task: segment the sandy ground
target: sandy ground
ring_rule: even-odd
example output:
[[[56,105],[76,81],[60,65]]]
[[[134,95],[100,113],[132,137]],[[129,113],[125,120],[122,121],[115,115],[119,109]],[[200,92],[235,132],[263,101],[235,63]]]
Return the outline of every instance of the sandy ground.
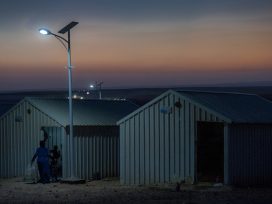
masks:
[[[0,203],[133,203],[161,203],[166,204],[171,203],[190,204],[207,203],[211,204],[242,203],[249,204],[253,203],[272,204],[272,189],[266,188],[237,188],[222,186],[224,187],[213,187],[207,184],[197,185],[183,185],[180,192],[175,192],[175,185],[153,186],[122,186],[117,179],[110,179],[88,182],[84,184],[65,184],[61,183],[39,184],[29,184],[24,182],[22,178],[15,178],[11,179],[4,179],[0,180]]]

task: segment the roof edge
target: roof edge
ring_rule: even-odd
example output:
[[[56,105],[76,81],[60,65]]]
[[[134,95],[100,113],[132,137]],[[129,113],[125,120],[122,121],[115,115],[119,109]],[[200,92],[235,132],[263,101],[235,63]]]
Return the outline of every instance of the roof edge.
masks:
[[[231,119],[224,115],[218,112],[213,110],[214,109],[211,109],[200,103],[186,96],[182,95],[182,93],[181,93],[182,91],[177,92],[175,93],[177,94],[184,98],[185,99],[190,101],[200,107],[207,110],[208,111],[214,114],[215,115],[216,115],[224,120],[229,123],[232,123],[233,121]],[[211,92],[204,92],[207,93],[213,93]],[[218,93],[220,93],[219,91]]]
[[[210,112],[216,115],[224,120],[228,123],[232,123],[233,121],[229,118],[225,116],[220,113],[209,108],[186,96],[182,95],[182,93],[171,89],[169,89],[169,90],[158,96],[150,101],[146,104],[142,106],[138,109],[116,122],[118,123],[115,124],[119,125],[130,118],[134,115],[140,112],[146,108],[151,105],[156,101],[164,97],[169,94],[179,95],[181,97],[191,102],[204,109],[205,109]]]
[[[147,103],[142,106],[141,106],[137,109],[123,118],[116,122],[117,125],[119,125],[124,121],[128,119],[139,112],[140,112],[145,109],[145,108],[149,106],[159,99],[164,97],[166,95],[170,93],[174,93],[175,92],[171,89],[169,90],[168,90],[160,95],[156,97]]]
[[[41,112],[45,115],[52,119],[53,120],[57,123],[61,125],[63,127],[65,127],[65,124],[60,123],[60,122],[50,115],[46,113],[34,104],[31,102],[31,97],[26,97],[25,100],[30,104]]]
[[[8,110],[3,114],[0,116],[0,120],[10,113],[12,111],[18,106],[24,102],[25,101],[27,101],[26,98],[24,98],[22,99]]]

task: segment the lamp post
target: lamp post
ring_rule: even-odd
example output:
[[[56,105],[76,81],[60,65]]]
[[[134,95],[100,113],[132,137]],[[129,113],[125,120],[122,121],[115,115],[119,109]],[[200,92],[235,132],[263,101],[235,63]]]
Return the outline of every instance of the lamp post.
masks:
[[[57,39],[60,41],[67,51],[68,79],[69,87],[69,131],[70,137],[69,141],[70,151],[70,169],[71,175],[70,179],[75,181],[74,171],[74,167],[73,148],[73,116],[72,97],[72,74],[71,55],[71,47],[70,30],[79,23],[77,22],[71,22],[60,30],[58,33],[63,34],[68,33],[68,38],[66,39],[63,37],[59,35],[53,33],[47,29],[41,28],[43,29],[39,29],[39,32],[44,35],[53,35]]]
[[[91,89],[95,89],[94,88],[99,91],[99,98],[101,101],[102,97],[102,84],[105,82],[97,82],[96,80],[95,85],[91,84],[90,87]]]

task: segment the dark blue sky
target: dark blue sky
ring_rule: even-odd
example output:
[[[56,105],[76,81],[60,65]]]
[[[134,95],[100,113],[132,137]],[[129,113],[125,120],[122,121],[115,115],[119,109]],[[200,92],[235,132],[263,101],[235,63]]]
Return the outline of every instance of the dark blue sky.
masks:
[[[272,7],[272,1],[268,0],[185,0],[171,0],[167,1],[163,0],[139,0],[135,1],[131,0],[63,0],[47,1],[27,0],[23,1],[19,0],[3,0],[0,7],[1,15],[0,23],[7,26],[10,22],[18,21],[22,17],[36,18],[34,20],[45,19],[55,20],[59,18],[78,18],[90,17],[91,18],[113,19],[126,20],[147,20],[150,18],[153,20],[185,18],[191,19],[213,14],[224,14],[231,15],[252,14],[270,12]]]

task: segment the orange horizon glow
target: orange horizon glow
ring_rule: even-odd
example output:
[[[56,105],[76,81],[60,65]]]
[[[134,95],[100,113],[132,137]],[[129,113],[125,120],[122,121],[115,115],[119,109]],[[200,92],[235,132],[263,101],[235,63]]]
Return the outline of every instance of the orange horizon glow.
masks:
[[[212,27],[212,30],[206,30],[199,25],[195,25],[188,34],[189,31],[183,31],[182,27],[177,28],[174,26],[168,30],[159,32],[160,26],[154,28],[154,33],[147,32],[143,31],[127,33],[127,31],[122,32],[126,27],[126,25],[119,25],[121,31],[119,36],[107,27],[102,29],[104,36],[96,35],[92,36],[92,30],[87,28],[83,28],[83,32],[90,34],[90,37],[80,35],[78,31],[73,37],[72,46],[73,63],[78,67],[92,67],[88,65],[96,65],[99,67],[119,67],[130,68],[163,67],[177,67],[178,70],[187,67],[190,69],[229,69],[239,67],[248,68],[257,67],[272,67],[272,42],[271,38],[272,28],[260,30],[259,26],[252,26],[244,30],[238,25],[233,26],[231,31],[223,27],[226,25],[208,25],[208,22],[201,22],[208,27]],[[1,48],[7,52],[1,52],[0,59],[0,69],[6,66],[13,67],[19,66],[32,67],[52,67],[65,66],[66,62],[66,53],[58,42],[50,36],[43,37],[25,30],[26,39],[14,39]]]
[[[254,74],[257,80],[266,80],[272,77],[272,28],[268,19],[272,18],[271,11],[262,13],[250,13],[241,15],[207,14],[200,18],[167,20],[128,21],[105,19],[80,20],[79,24],[72,32],[72,63],[74,67],[75,76],[82,76],[87,74],[91,77],[107,78],[113,85],[117,79],[109,78],[116,74],[130,76],[128,83],[133,81],[133,74],[157,76],[159,81],[167,73],[175,78],[176,83],[185,75],[191,75],[190,83],[198,82],[200,77],[203,81],[209,81],[222,73],[221,81],[226,77],[237,73],[237,81],[245,79],[242,71],[254,73],[248,80],[254,80]],[[0,69],[1,73],[0,80],[5,87],[8,82],[7,77],[11,80],[22,77],[27,78],[35,77],[48,78],[53,75],[61,77],[65,71],[67,60],[66,52],[60,43],[52,36],[43,36],[38,33],[38,28],[45,26],[38,22],[27,20],[15,28],[5,29],[1,32]],[[59,29],[59,24],[51,23],[50,31],[54,32]],[[83,82],[87,83],[87,78],[83,80],[76,78],[75,83],[84,86]],[[21,33],[13,32],[16,28]],[[226,82],[233,78],[225,78]],[[50,26],[50,21],[44,24]],[[169,77],[169,84],[173,81]],[[210,75],[200,74],[206,72]]]

